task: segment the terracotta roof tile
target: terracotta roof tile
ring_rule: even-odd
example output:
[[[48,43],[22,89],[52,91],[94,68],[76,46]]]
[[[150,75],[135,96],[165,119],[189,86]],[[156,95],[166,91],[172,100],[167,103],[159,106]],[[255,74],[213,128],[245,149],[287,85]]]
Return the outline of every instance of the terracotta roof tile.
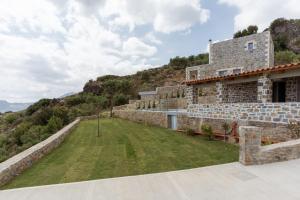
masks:
[[[184,81],[185,84],[190,85],[202,83],[212,82],[216,81],[227,80],[235,78],[250,76],[253,76],[265,73],[272,73],[270,72],[278,73],[284,71],[296,69],[300,68],[300,62],[298,63],[294,63],[282,65],[279,65],[271,67],[267,67],[249,71],[241,72],[242,73],[233,74],[222,76],[214,76],[208,77],[201,79]]]

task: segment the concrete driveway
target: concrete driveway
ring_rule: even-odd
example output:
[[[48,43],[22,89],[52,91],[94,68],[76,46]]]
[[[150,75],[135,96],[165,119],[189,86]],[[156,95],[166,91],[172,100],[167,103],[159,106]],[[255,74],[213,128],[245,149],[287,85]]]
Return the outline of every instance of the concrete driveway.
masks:
[[[294,160],[292,161],[283,162],[259,166],[244,166],[239,163],[233,163],[193,169],[154,174],[106,179],[91,181],[26,188],[0,191],[0,199],[3,200],[100,200],[108,199],[115,200],[123,199],[134,200],[156,200],[158,199],[169,200],[216,199],[225,200],[244,199],[242,200],[251,199],[255,200],[270,199],[300,199],[300,160]]]

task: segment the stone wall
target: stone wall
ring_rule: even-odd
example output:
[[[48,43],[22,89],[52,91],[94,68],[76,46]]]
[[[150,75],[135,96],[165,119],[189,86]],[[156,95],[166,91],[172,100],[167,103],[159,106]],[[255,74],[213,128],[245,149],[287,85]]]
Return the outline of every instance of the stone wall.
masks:
[[[289,78],[285,79],[286,81],[286,101],[289,102],[296,102],[297,100],[297,82],[298,78],[294,77],[293,78]]]
[[[215,76],[218,70],[233,68],[242,68],[243,71],[247,71],[261,68],[269,66],[274,66],[274,49],[272,40],[269,31],[238,38],[224,41],[216,43],[210,44],[210,64],[203,65],[191,67],[186,68],[186,80],[190,80],[191,74],[197,71],[197,75],[198,79],[201,79],[207,77]],[[248,43],[251,42],[254,44],[254,48],[252,51],[247,49]]]
[[[174,85],[176,86],[171,86],[157,87],[156,89],[157,95],[158,95],[160,99],[173,98],[184,98],[185,94],[185,85]]]
[[[201,126],[204,124],[210,125],[215,133],[221,133],[225,132],[222,126],[225,122],[226,123],[230,125],[230,130],[232,127],[233,123],[237,123],[237,128],[241,126],[257,126],[263,129],[262,138],[264,141],[273,142],[281,142],[288,141],[294,138],[292,134],[287,127],[287,125],[288,124],[267,122],[249,121],[229,119],[201,118],[189,117],[186,115],[178,115],[177,121],[178,129],[181,130],[191,129],[197,132],[201,132]]]
[[[257,90],[258,90],[256,81],[252,81],[254,82],[239,83],[231,84],[224,84],[223,87],[222,102],[225,103],[241,103],[239,102],[248,103],[253,103],[257,102]]]
[[[272,80],[266,75],[259,77],[257,85],[258,85],[257,94],[258,94],[257,98],[257,102],[261,103],[272,102]]]
[[[22,172],[33,165],[34,163],[49,153],[58,146],[62,143],[65,138],[71,131],[80,121],[79,117],[78,119],[68,125],[56,133],[45,140],[20,153],[5,161],[1,163],[0,164],[0,186],[1,186],[7,183]]]
[[[153,111],[146,111],[122,110],[115,110],[114,112],[114,116],[124,119],[130,120],[131,121],[143,123],[147,124],[154,125],[167,128],[168,126],[168,120],[167,115],[165,112]]]
[[[240,120],[255,121],[265,122],[282,123],[287,123],[295,120],[300,121],[300,103],[293,103],[235,103],[213,104],[193,104],[188,106],[188,117],[205,118],[230,119]]]
[[[261,146],[261,136],[263,132],[262,128],[251,126],[241,126],[239,129],[240,136],[239,140],[240,144],[240,148],[239,159],[242,164],[247,165],[263,164],[281,161],[285,161],[293,159],[297,159],[300,158],[300,139],[264,146]]]

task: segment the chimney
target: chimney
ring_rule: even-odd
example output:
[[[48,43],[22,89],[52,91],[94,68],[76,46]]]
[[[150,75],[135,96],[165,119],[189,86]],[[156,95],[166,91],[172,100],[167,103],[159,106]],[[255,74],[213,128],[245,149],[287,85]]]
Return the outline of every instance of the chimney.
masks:
[[[209,46],[207,47],[209,47],[208,51],[209,55],[209,64],[211,64],[211,51],[212,39],[209,39]]]

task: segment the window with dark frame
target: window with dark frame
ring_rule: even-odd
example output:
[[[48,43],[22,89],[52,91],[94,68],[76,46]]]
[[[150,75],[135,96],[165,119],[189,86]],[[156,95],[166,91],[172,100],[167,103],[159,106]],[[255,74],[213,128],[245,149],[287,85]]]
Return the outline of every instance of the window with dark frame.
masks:
[[[248,50],[252,52],[254,50],[254,46],[253,42],[249,42],[248,45]]]

